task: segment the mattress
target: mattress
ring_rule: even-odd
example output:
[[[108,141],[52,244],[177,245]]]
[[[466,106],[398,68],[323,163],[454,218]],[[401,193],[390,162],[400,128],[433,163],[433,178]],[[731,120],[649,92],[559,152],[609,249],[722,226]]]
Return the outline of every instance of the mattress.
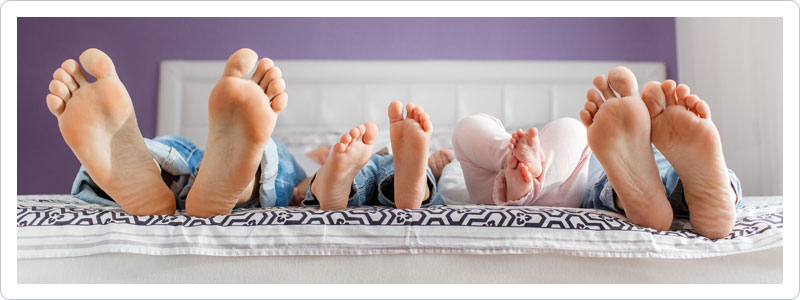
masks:
[[[66,195],[31,195],[18,197],[17,222],[17,258],[71,257],[108,253],[127,253],[157,255],[201,255],[224,256],[409,254],[519,254],[550,253],[590,257],[665,258],[698,258],[729,255],[757,251],[782,246],[783,236],[782,198],[745,198],[738,212],[737,221],[731,234],[723,239],[711,240],[692,232],[687,220],[676,220],[670,231],[661,231],[634,225],[619,215],[599,210],[550,207],[452,206],[439,206],[416,210],[381,207],[361,207],[338,211],[330,211],[301,207],[264,208],[236,210],[229,215],[200,218],[187,216],[182,210],[171,216],[134,216],[126,214],[120,208],[88,204]]]

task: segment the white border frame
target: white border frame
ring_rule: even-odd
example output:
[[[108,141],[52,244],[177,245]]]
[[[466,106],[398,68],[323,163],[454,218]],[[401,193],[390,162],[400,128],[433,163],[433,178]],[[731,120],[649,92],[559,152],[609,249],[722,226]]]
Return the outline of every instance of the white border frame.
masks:
[[[798,199],[798,82],[798,4],[793,2],[681,2],[675,1],[653,2],[593,2],[287,2],[201,2],[197,3],[179,2],[5,2],[1,8],[2,54],[1,86],[2,145],[2,199],[15,199],[16,191],[16,17],[128,17],[135,16],[164,17],[219,17],[228,16],[271,17],[321,16],[334,17],[460,17],[481,16],[504,17],[560,17],[564,16],[621,17],[783,17],[783,90],[784,100],[784,186],[784,199]],[[585,297],[626,299],[646,297],[665,298],[687,297],[698,298],[794,298],[798,293],[798,201],[785,201],[784,285],[594,285],[590,287],[573,285],[451,285],[447,286],[409,285],[356,285],[338,286],[297,285],[289,286],[231,285],[223,287],[204,285],[16,285],[16,234],[14,201],[3,201],[2,206],[2,248],[0,278],[0,290],[5,298],[106,298],[112,295],[127,298],[162,298],[166,297],[199,298],[372,298],[376,296],[391,298],[426,298],[437,297],[460,298],[568,298]]]

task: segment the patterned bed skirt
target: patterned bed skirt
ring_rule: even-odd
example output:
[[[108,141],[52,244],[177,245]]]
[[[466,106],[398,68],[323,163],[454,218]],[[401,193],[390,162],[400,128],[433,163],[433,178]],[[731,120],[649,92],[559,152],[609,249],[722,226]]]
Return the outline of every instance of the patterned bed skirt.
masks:
[[[181,211],[172,216],[151,216],[143,217],[128,215],[119,208],[87,204],[66,195],[18,195],[17,224],[17,258],[71,257],[105,253],[131,253],[155,255],[182,255],[187,254],[229,256],[294,255],[349,255],[417,253],[464,254],[504,254],[555,253],[569,255],[598,257],[665,258],[700,258],[750,252],[782,246],[783,228],[782,197],[745,198],[737,214],[737,221],[733,231],[728,237],[714,241],[694,233],[687,220],[676,220],[669,232],[635,226],[620,215],[597,210],[547,207],[444,206],[413,210],[382,207],[364,207],[335,211],[293,207],[238,210],[229,215],[202,218],[188,217]]]

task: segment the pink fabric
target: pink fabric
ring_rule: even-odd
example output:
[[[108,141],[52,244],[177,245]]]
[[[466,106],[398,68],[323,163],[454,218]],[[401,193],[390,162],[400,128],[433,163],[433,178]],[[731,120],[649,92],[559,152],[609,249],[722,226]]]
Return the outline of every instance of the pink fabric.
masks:
[[[532,191],[519,199],[506,200],[506,180],[504,170],[509,153],[507,145],[511,136],[497,118],[484,114],[479,114],[462,119],[455,128],[453,142],[456,158],[461,164],[471,201],[478,204],[517,205],[534,205],[568,207],[579,207],[586,190],[589,158],[591,151],[587,144],[585,127],[578,121],[570,118],[559,119],[548,124],[539,131],[541,146],[545,153],[542,175],[534,180]]]

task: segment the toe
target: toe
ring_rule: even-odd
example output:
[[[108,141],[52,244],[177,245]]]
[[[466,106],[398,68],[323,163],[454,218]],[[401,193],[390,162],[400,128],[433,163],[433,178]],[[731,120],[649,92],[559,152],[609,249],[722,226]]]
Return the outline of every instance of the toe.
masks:
[[[686,99],[690,94],[690,89],[687,85],[683,84],[679,84],[681,85],[678,85],[676,91],[677,101],[679,105],[686,106],[686,102],[685,104]]]
[[[286,88],[286,84],[284,79],[283,78],[279,78],[270,82],[266,90],[266,94],[269,99],[273,99],[275,96],[284,92]]]
[[[642,92],[642,98],[645,103],[650,114],[650,117],[653,118],[659,114],[663,111],[666,100],[666,98],[662,89],[661,83],[654,81],[646,84]]]
[[[282,71],[279,67],[275,66],[266,71],[266,72],[263,77],[259,83],[260,87],[264,90],[266,91],[268,88],[269,83],[277,79],[282,78]]]
[[[349,145],[353,138],[351,135],[352,129],[351,130],[351,131],[342,135],[342,136],[340,139],[340,143],[345,145]]]
[[[335,144],[332,149],[333,154],[334,153],[339,153],[337,154],[343,153],[345,152],[347,148],[346,143],[340,143],[342,142]],[[345,136],[347,136],[346,134]]]
[[[592,117],[590,112],[585,109],[579,112],[579,116],[581,120],[585,127],[589,127],[592,123]]]
[[[699,117],[703,118],[704,119],[710,119],[711,117],[711,113],[710,108],[706,102],[698,99],[697,103],[695,105],[695,110]]]
[[[422,124],[422,129],[427,133],[431,133],[433,128],[432,127],[432,123],[429,118],[427,114],[424,114],[424,118]]]
[[[73,79],[64,69],[60,68],[58,68],[54,73],[52,78],[60,81],[66,85],[70,92],[75,92],[76,89],[77,91],[78,85]]]
[[[368,122],[364,124],[365,128],[365,131],[362,139],[365,144],[369,144],[371,145],[375,140],[377,136],[378,130],[378,128],[376,124],[372,122]]]
[[[223,76],[230,76],[238,78],[243,78],[249,71],[253,69],[257,61],[258,57],[255,51],[247,48],[242,49],[238,50],[229,57],[226,63],[224,73],[223,71]]]
[[[532,181],[532,177],[527,166],[524,162],[519,162],[519,166],[520,172],[525,182],[530,182]]]
[[[51,113],[57,117],[59,117],[63,112],[65,108],[65,103],[63,99],[53,94],[48,94],[46,97],[46,101],[48,108]]]
[[[408,103],[406,106],[406,119],[415,119],[416,117],[414,108],[417,107],[412,103]]]
[[[96,78],[116,77],[114,65],[110,57],[103,52],[95,48],[91,48],[86,50],[80,55],[79,60],[84,69],[90,74]]]
[[[593,81],[593,85],[602,93],[603,97],[607,100],[612,98],[616,98],[616,96],[609,86],[608,81],[604,75],[599,75],[595,77]]]
[[[401,102],[397,101],[392,101],[394,102],[391,102],[388,108],[388,115],[390,123],[392,123],[403,120],[403,107]]]
[[[528,128],[527,135],[532,139],[538,136],[538,129],[534,127]]]
[[[67,72],[75,81],[79,87],[86,85],[89,83],[87,78],[82,71],[78,63],[73,59],[68,59],[62,63],[61,68]]]
[[[60,81],[53,79],[55,80],[51,80],[49,87],[49,91],[53,94],[59,97],[65,101],[68,101],[70,97],[70,92],[66,85]]]
[[[352,128],[349,133],[350,138],[351,142],[352,140],[356,140],[361,134],[361,133],[358,126],[353,128]]]
[[[675,96],[676,82],[672,80],[665,80],[661,85],[662,90],[665,96],[665,106],[669,106],[674,105],[678,102],[675,100]]]
[[[604,102],[602,97],[598,91],[593,89],[592,89],[588,91],[586,96],[588,101],[593,102],[599,110],[599,108]],[[591,113],[594,114],[594,112]]]
[[[272,110],[276,113],[280,113],[283,109],[284,110],[288,103],[288,94],[284,92],[272,98],[271,105]]]
[[[259,84],[262,80],[267,72],[270,68],[274,67],[274,63],[271,59],[267,58],[262,58],[258,63],[256,67],[256,70],[250,80],[254,82],[254,83]]]
[[[635,76],[631,70],[623,66],[618,66],[611,70],[608,74],[608,78],[609,86],[621,96],[623,97],[634,96],[639,95],[638,90],[638,84]]]

